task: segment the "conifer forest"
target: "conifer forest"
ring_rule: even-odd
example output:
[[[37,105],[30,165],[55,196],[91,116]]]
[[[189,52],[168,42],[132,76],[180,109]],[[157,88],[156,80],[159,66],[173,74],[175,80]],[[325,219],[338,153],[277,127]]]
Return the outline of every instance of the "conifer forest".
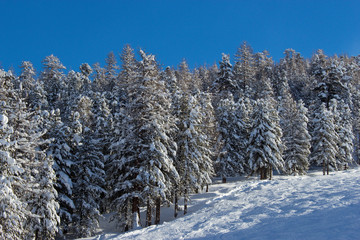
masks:
[[[140,209],[146,210],[146,226],[160,223],[160,206],[174,206],[174,217],[181,211],[188,212],[187,204],[191,194],[207,190],[214,177],[219,177],[225,183],[230,176],[258,176],[260,180],[273,178],[273,174],[305,175],[310,168],[320,168],[324,175],[332,171],[341,171],[357,165],[360,158],[360,56],[326,56],[322,50],[317,50],[309,60],[293,49],[286,49],[281,60],[275,63],[267,51],[255,53],[245,41],[230,60],[230,55],[222,54],[217,64],[190,69],[185,59],[176,67],[162,67],[153,54],[134,50],[127,44],[118,56],[112,52],[107,56],[105,66],[82,64],[78,71],[68,70],[55,55],[44,57],[42,69],[35,70],[31,62],[23,61],[20,74],[0,68],[0,239],[47,239],[94,236],[102,214],[113,212],[119,231],[127,231],[140,227]]]

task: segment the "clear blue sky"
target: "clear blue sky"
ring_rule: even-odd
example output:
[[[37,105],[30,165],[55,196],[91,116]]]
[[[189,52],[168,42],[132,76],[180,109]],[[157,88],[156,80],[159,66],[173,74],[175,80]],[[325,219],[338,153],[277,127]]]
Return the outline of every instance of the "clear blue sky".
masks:
[[[281,1],[259,0],[192,0],[173,0],[163,1],[157,0],[129,1],[91,0],[49,0],[45,1],[29,0],[0,0],[0,64],[5,70],[13,66],[16,70],[23,60],[31,60],[37,69],[41,71],[41,62],[46,56],[53,54],[59,58],[67,68],[77,70],[80,64],[86,62],[92,65],[97,62],[104,64],[104,60],[109,52],[120,53],[125,44],[129,44],[137,51],[141,46],[146,52],[154,54],[163,66],[177,66],[184,57],[192,67],[219,62],[222,52],[233,55],[243,41],[247,41],[255,51],[268,50],[277,62],[283,55],[285,48],[292,48],[309,58],[315,50],[321,48],[329,55],[346,53],[350,55],[360,55],[360,0],[338,0],[285,0]]]

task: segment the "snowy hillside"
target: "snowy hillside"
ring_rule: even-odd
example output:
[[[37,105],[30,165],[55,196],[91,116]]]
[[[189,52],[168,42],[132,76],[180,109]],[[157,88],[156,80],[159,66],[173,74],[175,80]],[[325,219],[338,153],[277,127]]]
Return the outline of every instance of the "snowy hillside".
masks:
[[[319,172],[311,172],[306,176],[275,176],[273,180],[260,181],[254,178],[250,179],[235,180],[225,184],[216,183],[210,187],[209,193],[205,193],[191,196],[192,200],[188,215],[173,220],[172,213],[172,208],[162,210],[162,224],[129,232],[122,234],[111,232],[111,225],[103,222],[103,233],[92,239],[142,239],[146,240],[177,239],[259,239],[358,239],[360,226],[360,168],[332,173],[328,176],[324,176]]]

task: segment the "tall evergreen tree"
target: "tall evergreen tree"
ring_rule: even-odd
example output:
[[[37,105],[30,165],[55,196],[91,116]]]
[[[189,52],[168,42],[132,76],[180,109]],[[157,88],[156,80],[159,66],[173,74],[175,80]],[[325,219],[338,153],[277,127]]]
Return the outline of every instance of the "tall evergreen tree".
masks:
[[[47,100],[50,109],[55,109],[60,107],[60,101],[62,98],[62,92],[66,86],[64,80],[64,75],[62,71],[63,69],[67,69],[63,65],[58,58],[52,55],[46,57],[43,61],[44,70],[41,72],[40,79],[44,85],[44,89],[47,95]]]
[[[8,115],[12,113],[9,105],[10,99],[14,93],[12,83],[14,77],[10,72],[6,72],[0,69],[0,99],[1,103],[0,114],[0,239],[20,239],[26,237],[26,230],[24,223],[29,214],[26,203],[21,200],[16,193],[16,185],[21,185],[21,180],[20,175],[25,171],[13,156],[14,144],[11,139],[14,130],[9,124],[9,120]]]
[[[300,100],[296,105],[293,100],[289,98],[285,98],[282,103],[280,113],[281,119],[281,124],[283,132],[283,142],[285,146],[284,155],[285,167],[287,174],[301,175],[305,175],[309,167],[309,162],[308,157],[310,153],[311,141],[311,137],[308,132],[307,127],[308,119],[306,115],[308,110],[304,107],[304,103]]]
[[[142,59],[140,63],[141,69],[141,75],[136,82],[129,87],[129,104],[126,110],[127,116],[127,126],[125,138],[119,143],[114,143],[112,148],[121,153],[121,159],[114,159],[109,164],[114,165],[119,172],[118,178],[123,184],[118,188],[116,192],[110,191],[111,197],[116,205],[120,203],[126,206],[131,202],[134,219],[139,219],[139,204],[143,204],[147,205],[147,224],[151,224],[152,206],[156,205],[156,216],[155,223],[160,222],[160,206],[162,202],[168,202],[172,196],[171,187],[175,182],[179,181],[179,176],[173,164],[175,157],[176,146],[170,136],[175,126],[174,121],[170,114],[170,103],[168,94],[165,88],[165,83],[159,80],[158,68],[154,55],[148,55],[141,51],[140,52]],[[132,225],[127,227],[134,227],[138,220]]]
[[[337,166],[336,157],[338,150],[337,141],[338,143],[338,135],[336,132],[333,116],[330,111],[326,109],[325,103],[323,103],[315,114],[315,118],[313,119],[314,129],[315,134],[312,139],[313,143],[313,148],[311,156],[310,161],[323,166],[323,173],[325,176],[325,173],[329,174],[329,170],[332,169],[337,170]]]
[[[282,134],[280,126],[278,112],[271,104],[271,102],[263,100],[258,100],[255,109],[253,117],[254,120],[249,140],[249,146],[248,150],[249,158],[249,166],[252,171],[260,174],[260,179],[272,178],[272,173],[273,169],[280,171],[284,171],[284,163],[282,155],[283,151],[283,144],[281,140]]]
[[[245,96],[251,98],[254,94],[254,90],[253,85],[255,77],[255,61],[253,51],[251,47],[247,42],[243,42],[241,46],[237,51],[235,55],[236,62],[233,69],[235,78],[241,91],[243,96],[245,93]]]
[[[29,213],[23,210],[26,209],[26,204],[20,200],[14,192],[13,185],[17,179],[19,174],[24,171],[17,163],[15,159],[11,157],[11,143],[10,136],[13,132],[12,128],[8,126],[8,118],[3,112],[0,115],[0,188],[0,239],[20,239],[25,237],[24,223],[28,214]],[[5,74],[1,69],[0,72],[0,82]]]
[[[222,56],[222,61],[219,62],[219,68],[220,66],[218,77],[214,83],[214,86],[213,86],[220,95],[225,94],[225,96],[230,93],[235,94],[238,89],[239,88],[234,78],[232,70],[232,66],[230,62],[230,56],[223,53]]]
[[[339,102],[332,100],[330,104],[330,109],[333,115],[334,119],[335,130],[338,135],[338,142],[337,140],[338,151],[336,155],[337,167],[340,170],[349,168],[349,164],[353,163],[353,144],[354,136],[352,128],[352,119],[351,112],[349,107],[343,100]]]
[[[211,175],[213,174],[213,170],[211,156],[211,148],[209,139],[205,134],[205,127],[203,122],[205,115],[202,111],[201,106],[196,98],[190,94],[187,94],[182,97],[179,120],[179,133],[177,141],[178,147],[176,162],[177,170],[180,176],[180,182],[178,187],[178,192],[184,194],[184,214],[187,214],[187,203],[190,193],[198,192],[200,190],[205,186],[211,183]],[[174,199],[178,199],[176,195]],[[175,211],[177,208],[175,205]]]
[[[97,144],[100,139],[95,138],[99,135],[95,135],[95,124],[93,119],[93,115],[91,111],[92,105],[92,101],[87,97],[82,97],[77,106],[80,118],[74,121],[80,121],[76,124],[79,129],[81,124],[82,132],[80,133],[81,140],[81,144],[79,144],[79,151],[76,152],[77,158],[76,171],[77,175],[74,185],[74,196],[76,209],[75,216],[75,224],[74,228],[78,236],[83,237],[88,237],[94,235],[99,226],[100,208],[100,197],[105,195],[105,190],[104,189],[105,183],[104,179],[105,175],[104,168],[104,154],[103,156],[101,145]]]
[[[55,187],[58,193],[57,200],[59,204],[59,214],[61,222],[59,229],[59,234],[61,235],[65,234],[71,230],[71,225],[73,222],[73,216],[75,209],[75,205],[73,199],[73,189],[74,173],[73,168],[75,163],[74,158],[74,154],[71,149],[71,139],[72,129],[70,128],[61,121],[60,112],[59,110],[53,110],[50,112],[49,129],[47,133],[48,138],[52,138],[53,140],[50,144],[47,150],[47,154],[53,158],[54,162],[54,168],[56,176],[56,182]]]
[[[221,176],[224,182],[226,182],[226,178],[239,175],[245,172],[246,167],[246,163],[244,152],[242,152],[241,144],[246,144],[247,136],[244,136],[244,130],[246,130],[246,125],[241,117],[241,113],[238,104],[234,102],[232,95],[231,94],[226,98],[221,100],[218,107],[217,112],[218,123],[219,129],[219,136],[217,142],[218,146],[220,146],[220,150],[217,158],[215,162],[215,168],[217,175]]]

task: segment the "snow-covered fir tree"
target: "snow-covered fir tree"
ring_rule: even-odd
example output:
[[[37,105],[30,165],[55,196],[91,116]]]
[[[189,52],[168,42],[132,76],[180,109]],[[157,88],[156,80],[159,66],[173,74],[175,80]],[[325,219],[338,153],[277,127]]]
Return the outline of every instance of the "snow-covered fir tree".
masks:
[[[178,148],[176,160],[176,164],[177,170],[180,176],[180,181],[178,186],[176,186],[175,195],[175,199],[177,199],[179,193],[184,195],[184,214],[187,214],[187,202],[189,199],[189,194],[192,193],[197,192],[207,185],[211,183],[211,177],[213,174],[213,169],[211,157],[212,156],[210,142],[205,130],[204,119],[205,115],[198,100],[195,98],[200,96],[199,95],[193,96],[189,94],[183,94],[181,101],[178,128],[179,126],[179,131],[177,139]],[[175,202],[175,212],[177,209],[177,202]]]
[[[126,114],[124,109],[120,107],[120,110],[114,114],[113,118],[114,122],[113,124],[111,141],[109,147],[109,155],[105,165],[106,177],[106,185],[107,193],[105,205],[107,202],[109,206],[107,209],[115,212],[116,214],[112,220],[116,220],[120,230],[127,231],[131,229],[136,223],[133,224],[132,211],[132,206],[133,198],[138,197],[138,193],[134,194],[133,189],[136,182],[136,172],[132,174],[134,162],[126,162],[127,155],[124,155],[128,149],[130,155],[131,141],[125,142],[127,136],[129,141],[132,138],[126,134],[132,132],[132,126],[128,124],[130,122],[130,118]],[[136,199],[136,200],[138,204],[138,199]],[[138,209],[133,210],[137,211]]]
[[[75,203],[76,210],[74,215],[75,221],[74,232],[80,237],[88,237],[94,235],[99,225],[101,196],[107,195],[104,189],[105,185],[104,176],[105,178],[104,165],[104,156],[102,152],[102,147],[99,143],[100,139],[96,139],[93,117],[91,110],[92,106],[92,101],[87,97],[83,97],[78,101],[77,110],[79,111],[74,114],[75,127],[83,131],[79,133],[81,140],[81,144],[78,143],[79,149],[76,154],[76,177],[74,183],[74,189],[73,196]],[[78,112],[81,118],[77,119],[76,118]]]
[[[217,144],[220,148],[215,164],[216,174],[222,177],[224,183],[226,182],[226,178],[236,176],[245,173],[246,165],[245,153],[243,146],[247,146],[247,138],[246,133],[247,127],[242,118],[241,117],[241,113],[239,108],[239,104],[235,103],[232,95],[230,93],[227,98],[220,100],[217,110],[218,128],[219,135],[217,140]]]
[[[73,185],[74,175],[73,166],[75,163],[74,158],[74,154],[71,150],[70,137],[72,133],[71,129],[61,121],[60,110],[57,109],[50,112],[49,126],[47,134],[48,138],[52,138],[53,140],[50,144],[47,153],[54,161],[54,168],[56,176],[56,182],[55,187],[58,193],[57,200],[59,204],[59,212],[60,220],[59,234],[62,235],[70,231],[71,225],[73,221],[73,217],[75,206],[73,199]]]
[[[255,77],[255,61],[253,51],[251,47],[247,42],[243,42],[242,45],[238,49],[235,55],[236,62],[235,63],[233,70],[235,79],[240,89],[241,93],[241,95],[246,97],[251,98],[253,97],[254,91],[253,85]]]
[[[62,98],[62,92],[66,86],[65,87],[64,75],[62,71],[63,69],[67,69],[63,65],[58,58],[52,55],[46,57],[43,61],[44,70],[41,72],[40,81],[44,84],[44,89],[47,95],[47,100],[50,109],[54,109],[59,108],[60,101]]]
[[[325,176],[325,173],[329,174],[329,170],[337,170],[337,164],[336,157],[338,150],[337,141],[338,143],[338,135],[336,131],[336,127],[334,123],[334,119],[333,115],[330,111],[326,109],[325,103],[323,103],[315,114],[315,118],[313,119],[314,131],[313,139],[312,150],[310,161],[318,165],[323,167],[323,173]]]
[[[336,155],[336,164],[338,170],[347,169],[353,161],[353,156],[352,158],[353,150],[353,143],[354,137],[352,129],[352,121],[351,112],[349,106],[343,101],[339,102],[333,98],[330,103],[330,110],[333,116],[335,130],[338,136],[336,143],[338,148]]]
[[[26,210],[26,204],[19,199],[14,192],[13,185],[17,179],[19,174],[24,171],[17,163],[15,159],[11,157],[11,143],[10,136],[13,132],[12,128],[8,126],[8,118],[3,112],[0,115],[0,239],[20,239],[25,237],[24,223],[28,214]],[[0,72],[0,80],[2,83],[5,73],[1,69]]]
[[[219,93],[220,96],[225,97],[230,93],[234,94],[233,95],[237,93],[239,89],[239,87],[237,83],[234,78],[234,76],[232,70],[232,66],[230,62],[230,56],[226,54],[222,53],[222,61],[219,62],[219,70],[218,77],[214,83],[213,87],[215,90],[215,92]]]
[[[178,86],[179,86],[181,90],[186,91],[191,88],[192,79],[192,75],[189,68],[188,64],[185,59],[179,64],[178,68],[175,73],[177,80]]]
[[[347,104],[341,101],[340,104],[340,115],[341,119],[340,124],[340,130],[338,133],[340,141],[340,145],[339,148],[342,165],[342,168],[346,170],[349,166],[351,164],[354,162],[353,156],[354,150],[354,146],[353,142],[355,137],[354,136],[353,127],[352,123],[353,121],[350,108]]]
[[[1,98],[3,101],[3,110],[6,114],[7,123],[13,128],[9,139],[11,143],[10,148],[10,157],[16,160],[17,165],[22,169],[16,176],[16,180],[12,184],[12,188],[13,192],[21,202],[25,203],[24,208],[26,219],[21,227],[25,229],[23,233],[23,238],[54,239],[58,229],[59,219],[57,213],[58,205],[55,199],[57,194],[54,188],[54,178],[51,158],[47,158],[45,153],[48,142],[44,137],[46,129],[42,129],[42,115],[34,112],[30,112],[21,96],[22,92],[21,86],[19,89],[14,89],[10,81],[16,77],[9,75],[5,75],[2,82],[2,89],[6,91],[1,93]]]
[[[93,66],[93,81],[92,85],[94,93],[95,92],[104,92],[107,85],[105,84],[107,83],[105,69],[101,67],[99,63],[95,63]]]
[[[284,171],[284,161],[282,155],[284,147],[281,139],[282,135],[282,131],[280,127],[278,112],[277,111],[268,99],[266,100],[258,100],[254,109],[252,129],[249,140],[249,149],[248,147],[249,160],[248,164],[253,173],[260,173],[260,179],[271,179],[273,169],[280,171]]]
[[[54,239],[58,231],[58,227],[60,220],[58,213],[59,205],[56,200],[57,196],[57,192],[55,189],[55,175],[53,167],[53,159],[45,154],[51,139],[46,139],[45,134],[47,130],[42,128],[47,114],[43,114],[41,111],[36,114],[28,112],[24,102],[20,98],[15,106],[16,114],[12,115],[10,121],[14,126],[14,132],[12,136],[13,142],[15,143],[13,157],[17,159],[22,166],[25,172],[20,175],[23,180],[22,185],[17,187],[22,200],[28,204],[27,208],[30,213],[24,226],[29,230],[25,238],[48,239]]]
[[[302,175],[306,174],[310,164],[308,158],[310,154],[311,141],[311,137],[308,132],[307,123],[308,125],[307,110],[304,105],[304,104],[301,100],[296,104],[289,96],[282,99],[281,104],[281,108],[280,113],[281,119],[280,123],[281,123],[283,134],[282,140],[285,147],[283,155],[285,163],[285,167],[286,173],[296,175]]]
[[[27,61],[23,61],[21,68],[21,73],[19,77],[19,82],[20,84],[19,89],[21,92],[21,96],[28,105],[28,106],[34,110],[39,109],[46,109],[48,106],[47,97],[46,93],[44,89],[43,82],[35,79],[36,72],[31,62]]]
[[[16,194],[17,186],[22,184],[22,180],[20,176],[25,171],[13,156],[14,151],[14,143],[11,138],[11,137],[14,132],[13,128],[9,124],[9,119],[8,115],[13,113],[10,103],[14,102],[10,99],[15,95],[12,83],[15,77],[10,72],[6,72],[0,69],[0,139],[0,216],[0,237],[3,239],[20,239],[25,237],[27,232],[24,223],[29,215],[27,208],[27,204]]]
[[[117,61],[114,53],[112,52],[110,52],[105,60],[106,63],[105,68],[105,72],[106,80],[107,82],[105,86],[107,91],[111,92],[114,87],[118,84],[118,74],[119,66],[117,65]]]
[[[141,51],[140,52],[142,59],[140,63],[141,69],[141,76],[128,88],[129,104],[126,110],[126,123],[127,128],[123,139],[113,144],[112,149],[121,154],[115,154],[121,158],[111,159],[109,163],[113,171],[117,170],[117,180],[123,184],[109,192],[113,207],[121,211],[125,211],[124,215],[128,215],[129,211],[120,208],[119,203],[123,206],[132,206],[131,213],[134,217],[135,221],[130,222],[125,228],[133,228],[138,224],[137,220],[139,217],[139,207],[141,203],[147,206],[147,224],[151,223],[152,206],[155,205],[157,211],[155,221],[157,224],[160,219],[160,207],[161,203],[170,201],[172,193],[171,188],[175,182],[179,181],[179,176],[173,164],[176,152],[176,145],[170,136],[175,126],[175,122],[170,114],[170,103],[168,94],[165,88],[165,83],[159,80],[158,68],[154,55],[148,55]]]

